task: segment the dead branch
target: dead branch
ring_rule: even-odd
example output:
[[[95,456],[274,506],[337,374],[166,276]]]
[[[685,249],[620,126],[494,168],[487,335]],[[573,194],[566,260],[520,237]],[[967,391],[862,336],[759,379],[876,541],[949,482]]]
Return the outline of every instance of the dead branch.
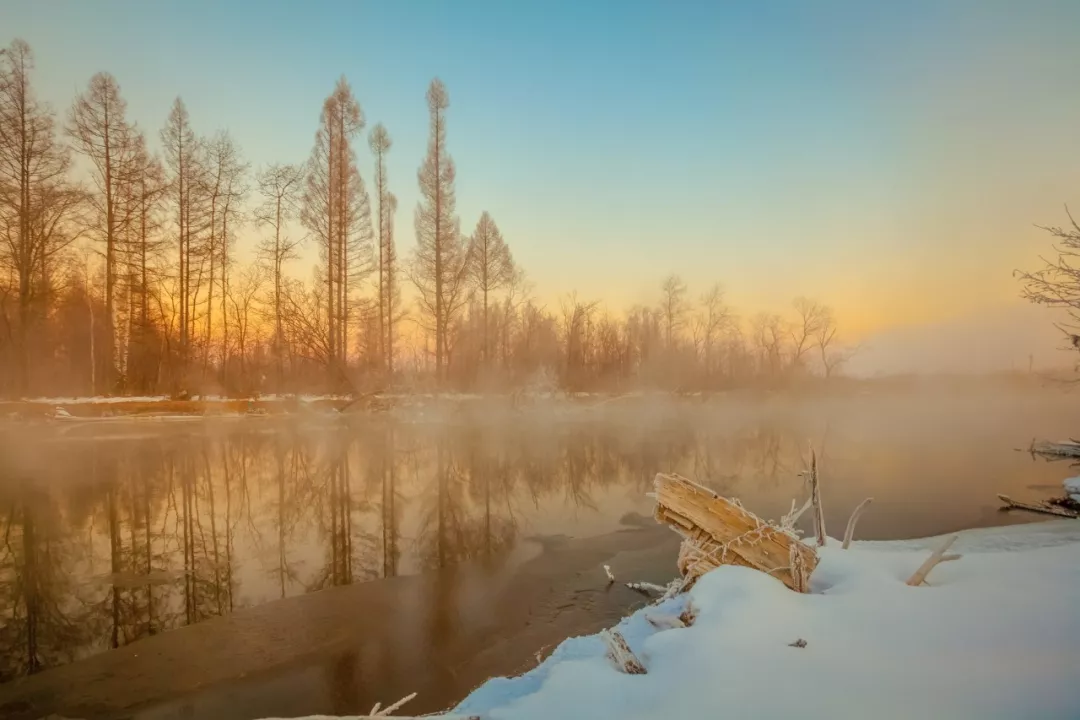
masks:
[[[929,573],[942,559],[946,552],[958,538],[958,535],[952,535],[942,543],[906,582],[907,585],[917,587],[923,583]]]
[[[865,508],[874,500],[870,497],[864,500],[855,508],[850,517],[846,529],[844,539],[842,545],[842,549],[848,549],[853,537],[854,530],[858,520]]]
[[[611,570],[609,565],[605,564],[603,567],[608,579],[609,585],[617,581]]]
[[[624,638],[617,630],[603,630],[600,634],[608,649],[607,655],[622,672],[629,674],[647,674],[646,669],[629,647]]]
[[[385,708],[380,711],[380,703],[377,702],[372,709],[370,713],[370,717],[388,717],[391,713],[416,697],[417,693],[414,692]]]
[[[628,588],[646,595],[650,595],[650,593],[658,593],[662,595],[666,593],[668,588],[651,583],[645,582],[631,582],[625,584]]]
[[[1027,503],[1014,500],[1003,494],[998,494],[998,498],[1010,509],[1019,509],[1034,512],[1069,518],[1080,518],[1080,513],[1076,512],[1044,502],[1038,503]]]
[[[943,555],[940,561],[943,562],[959,560],[963,557],[961,554],[947,554]]]
[[[816,455],[814,448],[810,447],[810,469],[809,469],[811,492],[811,498],[814,510],[814,523],[817,547],[824,547],[826,540],[826,532],[823,511]]]

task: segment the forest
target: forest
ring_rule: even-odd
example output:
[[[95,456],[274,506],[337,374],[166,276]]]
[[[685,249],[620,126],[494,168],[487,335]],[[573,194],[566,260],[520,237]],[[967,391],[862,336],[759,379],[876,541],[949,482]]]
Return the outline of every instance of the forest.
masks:
[[[657,282],[655,303],[617,311],[576,292],[549,304],[541,301],[494,218],[486,212],[464,228],[455,208],[456,176],[448,130],[449,90],[436,78],[426,91],[430,136],[415,179],[388,178],[386,158],[393,149],[392,133],[379,122],[371,126],[347,79],[340,78],[313,119],[314,142],[308,159],[253,168],[230,133],[200,134],[178,96],[158,129],[145,129],[128,119],[119,81],[107,72],[95,73],[68,108],[54,109],[34,95],[34,52],[18,39],[0,51],[0,397],[220,393],[242,397],[268,393],[380,391],[384,390],[501,391],[524,387],[617,391],[638,387],[688,392],[777,385],[836,374],[855,350],[841,341],[833,311],[817,300],[796,298],[787,314],[735,312],[719,283],[699,293],[674,274]],[[394,183],[418,182],[420,193],[409,252],[398,253]],[[304,255],[315,248],[319,260],[304,278]]]

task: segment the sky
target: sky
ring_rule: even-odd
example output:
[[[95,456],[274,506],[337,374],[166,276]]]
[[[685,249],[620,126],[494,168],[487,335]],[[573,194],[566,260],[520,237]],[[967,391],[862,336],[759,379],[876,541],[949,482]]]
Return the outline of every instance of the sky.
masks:
[[[471,230],[483,210],[491,212],[540,298],[553,304],[570,290],[618,309],[657,301],[660,282],[670,272],[682,276],[695,296],[720,281],[738,312],[785,311],[795,296],[812,296],[835,307],[843,332],[853,340],[900,327],[989,314],[1019,303],[1013,269],[1033,266],[1050,241],[1035,224],[1062,224],[1066,202],[1080,208],[1080,2],[979,0],[687,2],[439,1],[371,2],[2,0],[0,44],[22,36],[36,52],[38,96],[64,112],[95,71],[109,70],[120,83],[133,118],[155,141],[175,96],[182,95],[198,133],[227,129],[255,168],[271,162],[303,162],[310,154],[322,102],[342,73],[351,83],[369,124],[384,122],[394,140],[388,163],[391,190],[400,198],[395,230],[403,256],[413,247],[413,213],[418,197],[416,174],[427,144],[426,87],[438,75],[450,92],[448,144],[458,170],[457,197],[462,229]],[[362,169],[372,167],[365,136],[357,145]],[[258,231],[247,229],[241,244],[253,246]],[[300,265],[316,262],[313,249]]]

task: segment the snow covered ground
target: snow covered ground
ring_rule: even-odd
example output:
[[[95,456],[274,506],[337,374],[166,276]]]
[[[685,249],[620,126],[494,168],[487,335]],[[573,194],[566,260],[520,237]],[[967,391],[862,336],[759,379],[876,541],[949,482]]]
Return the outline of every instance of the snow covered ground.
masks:
[[[648,670],[648,675],[623,675],[605,657],[605,646],[597,636],[568,639],[541,665],[517,679],[493,678],[470,695],[453,712],[511,720],[562,718],[812,718],[1080,718],[1080,525],[1076,521],[1066,521],[964,532],[952,549],[964,557],[933,568],[927,586],[909,587],[904,582],[926,557],[935,540],[856,543],[846,552],[835,541],[823,550],[808,596],[793,593],[772,577],[750,569],[724,566],[704,576],[688,595],[630,615],[618,627]],[[688,601],[698,612],[690,628],[658,631],[644,618],[649,613],[679,614]],[[789,646],[798,639],[806,640],[805,649]]]
[[[912,588],[904,583],[940,539],[856,543],[846,552],[834,541],[821,551],[810,594],[795,594],[767,574],[728,565],[706,574],[688,594],[642,609],[617,626],[648,671],[646,675],[627,675],[614,668],[598,635],[565,640],[544,662],[519,678],[491,678],[450,713],[503,720],[707,718],[1041,718],[1080,718],[1080,521],[1060,521],[962,532],[951,550],[964,556],[933,568],[927,585]],[[679,615],[689,602],[697,614],[692,627],[657,631],[645,615]],[[806,647],[791,646],[801,638]]]

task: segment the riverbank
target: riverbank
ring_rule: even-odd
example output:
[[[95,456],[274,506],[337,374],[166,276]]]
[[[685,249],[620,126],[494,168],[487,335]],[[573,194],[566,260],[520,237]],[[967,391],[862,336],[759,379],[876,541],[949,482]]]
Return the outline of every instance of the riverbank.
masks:
[[[606,644],[596,635],[567,640],[544,662],[521,677],[489,679],[451,712],[503,720],[562,718],[629,720],[663,717],[848,718],[1074,718],[1080,715],[1080,691],[1075,682],[1080,663],[1080,522],[1066,520],[962,532],[952,549],[963,557],[934,568],[927,586],[911,587],[904,583],[941,539],[857,543],[843,551],[835,540],[822,550],[809,595],[795,594],[767,574],[727,565],[706,574],[689,593],[634,613],[616,626],[648,672],[637,676],[620,672],[606,656]],[[690,628],[658,629],[647,616],[678,616],[689,608],[694,619]]]

